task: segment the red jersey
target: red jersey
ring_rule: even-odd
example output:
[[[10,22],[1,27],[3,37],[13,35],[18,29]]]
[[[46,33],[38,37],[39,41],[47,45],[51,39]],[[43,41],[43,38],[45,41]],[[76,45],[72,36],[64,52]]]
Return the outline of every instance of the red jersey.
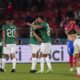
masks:
[[[73,25],[69,25],[65,26],[65,30],[69,30],[68,31],[75,29],[76,30],[80,30],[79,26],[75,25],[77,24],[71,24]]]

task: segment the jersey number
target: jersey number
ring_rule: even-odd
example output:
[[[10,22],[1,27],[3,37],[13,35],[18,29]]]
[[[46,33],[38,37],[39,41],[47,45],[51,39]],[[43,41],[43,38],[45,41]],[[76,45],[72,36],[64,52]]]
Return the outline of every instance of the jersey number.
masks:
[[[7,36],[10,37],[15,37],[15,29],[7,29]]]

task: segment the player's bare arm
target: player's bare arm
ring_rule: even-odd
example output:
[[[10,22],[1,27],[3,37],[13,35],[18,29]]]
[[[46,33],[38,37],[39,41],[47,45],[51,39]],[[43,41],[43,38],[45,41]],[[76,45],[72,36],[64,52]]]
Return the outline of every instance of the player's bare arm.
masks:
[[[43,28],[39,25],[35,25],[30,23],[26,23],[27,25],[36,29],[38,29]]]
[[[41,43],[44,41],[33,31],[32,33],[35,38]]]

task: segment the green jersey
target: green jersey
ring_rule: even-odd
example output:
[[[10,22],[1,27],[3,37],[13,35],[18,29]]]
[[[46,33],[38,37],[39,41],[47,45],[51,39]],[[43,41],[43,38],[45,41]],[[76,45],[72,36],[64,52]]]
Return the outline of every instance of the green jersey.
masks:
[[[2,29],[5,33],[5,43],[8,44],[15,44],[16,42],[16,26],[12,24],[7,24],[3,25]]]
[[[2,43],[2,24],[0,24],[0,58],[2,58],[2,52],[3,48]]]
[[[0,24],[0,42],[2,42],[2,25],[4,24]]]
[[[51,43],[50,32],[49,24],[46,22],[44,22],[39,25],[42,27],[39,31],[40,31],[41,38],[43,41],[43,42],[47,43]]]
[[[38,34],[38,30],[32,27],[31,26],[30,33],[30,37],[29,44],[34,44],[38,45],[39,43],[40,42],[36,39],[32,33],[33,31],[37,34]],[[37,23],[33,22],[32,25],[37,25]]]
[[[36,31],[31,27],[30,33],[30,37],[29,44],[34,44],[38,45],[39,43],[39,42],[34,36],[32,33],[34,31]]]

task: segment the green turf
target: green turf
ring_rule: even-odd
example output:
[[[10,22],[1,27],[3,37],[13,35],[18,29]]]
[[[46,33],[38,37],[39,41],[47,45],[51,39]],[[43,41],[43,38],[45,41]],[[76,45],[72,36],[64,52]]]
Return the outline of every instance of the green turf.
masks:
[[[53,73],[49,73],[39,74],[32,74],[29,72],[31,64],[17,64],[17,72],[16,73],[12,73],[10,72],[11,68],[11,64],[7,64],[6,67],[6,71],[3,73],[0,72],[0,80],[78,80],[76,73],[77,72],[71,72],[69,71],[69,67],[68,63],[53,63],[52,65],[53,69]],[[37,66],[37,67],[39,71],[39,63]],[[46,65],[45,64],[45,69],[47,69]]]

